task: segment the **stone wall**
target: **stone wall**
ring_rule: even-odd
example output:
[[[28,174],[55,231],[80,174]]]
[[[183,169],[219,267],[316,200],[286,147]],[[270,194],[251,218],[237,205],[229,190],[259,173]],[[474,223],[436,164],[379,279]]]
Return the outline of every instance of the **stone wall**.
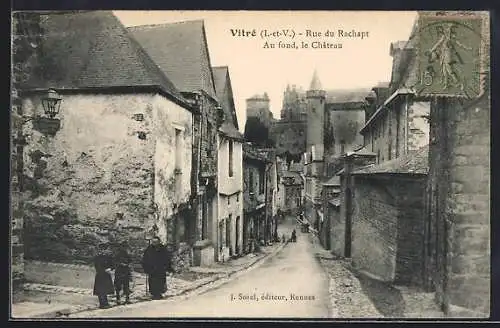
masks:
[[[432,119],[439,113],[445,118],[432,128],[445,131],[447,138],[436,140],[431,145],[437,149],[435,151],[447,155],[441,158],[445,163],[441,171],[435,171],[433,178],[437,180],[438,188],[434,193],[442,191],[443,209],[435,218],[438,226],[442,221],[444,228],[436,231],[441,240],[445,239],[445,246],[436,245],[437,267],[439,274],[435,277],[436,283],[437,298],[450,315],[454,315],[453,305],[480,313],[485,316],[489,316],[490,306],[490,256],[491,252],[490,239],[490,109],[489,98],[486,94],[478,101],[464,104],[451,100],[435,102]],[[438,165],[436,155],[431,158],[431,167]],[[436,206],[436,202],[430,205]],[[438,138],[443,136],[438,134]]]
[[[303,154],[306,150],[306,135],[307,123],[304,121],[277,121],[272,124],[270,133],[270,137],[275,143],[276,149],[278,154],[289,153],[294,155],[297,154]]]
[[[426,182],[426,176],[409,176],[394,179],[395,189],[397,190],[398,218],[398,236],[396,260],[395,282],[398,284],[418,286],[422,286],[423,282],[424,250],[425,221],[424,218],[424,201]]]
[[[327,217],[330,221],[330,248],[333,254],[340,256],[345,256],[345,222],[340,214],[340,207],[338,206],[329,205],[327,212]]]
[[[391,177],[391,180],[371,177],[356,176],[356,180],[354,192],[353,235],[353,263],[360,269],[382,280],[393,282],[397,284],[420,286],[422,281],[424,240],[424,222],[423,218],[424,204],[425,176],[407,176]]]
[[[31,259],[59,262],[91,261],[99,242],[106,241],[114,242],[125,240],[129,242],[134,258],[138,260],[147,244],[144,231],[153,224],[155,134],[153,122],[154,108],[162,108],[161,102],[152,95],[69,95],[65,95],[60,114],[61,128],[54,136],[44,135],[28,124],[25,128],[29,138],[25,153],[26,205],[25,209],[26,255]],[[24,107],[29,115],[38,114],[42,110],[38,97],[25,99]]]
[[[393,281],[395,277],[398,230],[398,212],[394,198],[396,190],[386,186],[387,181],[373,180],[364,179],[357,177],[353,196],[352,237],[352,258],[353,264],[356,268],[372,275],[383,281]]]
[[[154,198],[158,214],[159,235],[163,242],[171,243],[186,242],[187,238],[185,228],[185,221],[190,219],[184,211],[175,226],[170,220],[179,213],[179,208],[188,207],[191,193],[190,185],[192,158],[192,113],[158,95],[154,100],[153,123],[152,137],[155,143],[154,164],[155,168],[154,177]],[[178,136],[178,145],[176,145],[176,132]]]

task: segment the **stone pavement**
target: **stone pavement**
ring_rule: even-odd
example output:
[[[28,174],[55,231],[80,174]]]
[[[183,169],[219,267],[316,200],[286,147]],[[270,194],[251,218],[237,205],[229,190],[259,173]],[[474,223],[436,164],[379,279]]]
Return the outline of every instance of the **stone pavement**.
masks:
[[[349,260],[337,257],[321,246],[317,237],[312,233],[310,238],[317,245],[316,256],[324,268],[330,275],[330,292],[333,311],[333,316],[339,318],[424,318],[429,319],[436,318],[444,318],[444,313],[440,311],[434,301],[434,293],[423,292],[417,289],[403,286],[394,286],[390,284],[375,280],[353,269]]]
[[[328,274],[329,278],[329,287],[331,307],[331,317],[336,318],[382,318],[384,317],[376,308],[372,302],[365,294],[362,289],[359,281],[350,271],[346,269],[341,259],[336,258],[330,251],[324,249],[321,245],[318,238],[314,233],[308,235],[314,247],[315,255],[321,265]]]
[[[97,297],[93,296],[91,288],[86,288],[34,283],[25,283],[24,292],[15,294],[13,298],[12,313],[12,318],[47,318],[62,317],[81,312],[98,309]],[[168,291],[163,295],[167,298],[186,294],[203,287],[215,286],[217,281],[225,280],[239,272],[249,268],[268,257],[278,252],[286,244],[276,244],[262,248],[260,253],[254,254],[231,260],[223,264],[216,264],[208,268],[192,267],[187,271],[167,278]],[[134,273],[132,288],[131,302],[135,303],[145,301],[150,299],[146,292],[146,275],[139,273]],[[73,265],[66,264],[54,264],[54,266],[64,266],[65,271]],[[109,296],[110,304],[116,304],[115,296]],[[81,265],[75,265],[76,271],[82,270]],[[51,281],[58,281],[53,276]]]

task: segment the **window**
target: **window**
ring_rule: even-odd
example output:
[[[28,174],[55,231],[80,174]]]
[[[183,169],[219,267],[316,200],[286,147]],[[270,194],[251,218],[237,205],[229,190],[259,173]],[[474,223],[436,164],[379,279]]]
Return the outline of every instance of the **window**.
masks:
[[[206,134],[207,146],[206,153],[207,151],[207,156],[211,157],[212,155],[213,140],[212,139],[212,125],[211,123],[207,121],[206,128]]]
[[[229,140],[229,173],[229,177],[233,177],[233,141],[231,140]]]
[[[249,192],[252,193],[254,192],[254,173],[251,168],[249,171],[249,184],[248,189],[249,187]]]
[[[223,251],[222,250],[225,243],[224,236],[226,235],[224,234],[225,224],[224,219],[222,219],[219,224],[219,251]]]
[[[226,229],[225,229],[226,234],[225,243],[228,248],[231,246],[231,224],[232,216],[233,215],[229,214],[229,218],[226,221]]]
[[[264,193],[264,191],[265,185],[264,187],[265,181],[265,172],[259,172],[259,192],[260,194]]]
[[[182,170],[181,152],[182,150],[182,132],[181,130],[176,128],[175,131],[175,154],[174,152],[175,160],[175,168],[177,172],[175,173],[180,173]]]
[[[206,225],[207,219],[208,210],[207,208],[208,202],[205,194],[201,196],[200,195],[202,207],[202,239],[205,239],[205,237],[207,234],[207,223]]]

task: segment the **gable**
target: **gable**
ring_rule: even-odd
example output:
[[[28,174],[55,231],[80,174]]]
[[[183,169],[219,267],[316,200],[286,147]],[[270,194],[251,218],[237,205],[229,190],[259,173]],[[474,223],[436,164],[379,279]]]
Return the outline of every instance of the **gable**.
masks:
[[[128,30],[160,69],[163,73],[169,77],[177,88],[182,92],[196,92],[202,90],[212,97],[216,98],[216,94],[211,67],[206,36],[203,21],[189,21],[167,24],[136,26],[127,28]]]
[[[45,14],[42,25],[44,32],[44,40],[38,62],[30,79],[27,84],[27,88],[42,88],[71,89],[124,87],[139,87],[150,86],[157,87],[179,99],[183,99],[173,84],[152,62],[141,47],[135,43],[125,28],[111,12],[101,11],[89,11],[91,12],[53,13]]]

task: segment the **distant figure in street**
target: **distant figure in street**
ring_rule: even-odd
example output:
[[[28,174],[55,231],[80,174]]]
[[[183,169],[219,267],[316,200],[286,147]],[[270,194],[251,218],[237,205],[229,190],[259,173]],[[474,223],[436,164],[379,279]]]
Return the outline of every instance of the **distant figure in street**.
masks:
[[[286,237],[284,233],[282,236],[282,243],[285,243],[286,241]]]
[[[291,237],[292,242],[296,242],[296,233],[295,228],[292,232]]]
[[[112,280],[111,273],[113,266],[113,262],[112,255],[109,249],[109,245],[106,243],[101,243],[98,247],[98,251],[94,261],[96,273],[94,284],[93,295],[98,296],[99,304],[99,308],[110,308],[107,295],[111,295],[114,294],[113,282]]]
[[[131,261],[131,257],[128,250],[128,242],[122,242],[119,247],[115,255],[115,277],[114,284],[116,295],[117,303],[120,304],[120,300],[121,296],[120,293],[122,290],[125,297],[125,304],[130,304],[130,282],[132,278]]]
[[[171,263],[171,254],[161,242],[160,237],[154,237],[151,244],[146,250],[143,256],[142,263],[143,268],[149,279],[149,290],[153,299],[157,300],[162,298],[162,294],[166,291],[166,275],[167,271],[172,272]]]

